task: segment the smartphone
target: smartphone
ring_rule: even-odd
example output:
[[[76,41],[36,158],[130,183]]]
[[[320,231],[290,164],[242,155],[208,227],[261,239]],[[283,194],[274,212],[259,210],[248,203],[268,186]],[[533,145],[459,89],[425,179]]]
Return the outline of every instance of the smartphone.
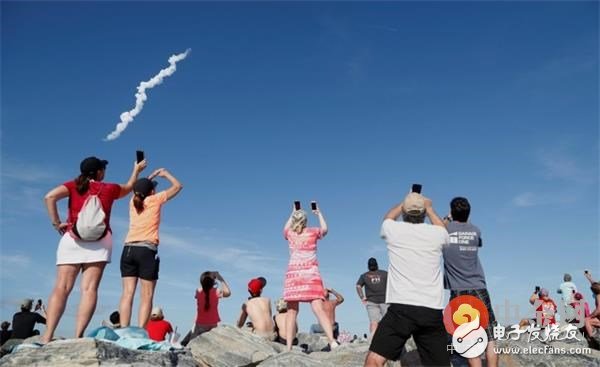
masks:
[[[584,270],[584,274],[588,274],[590,272],[588,270]]]
[[[311,201],[311,210],[316,211],[317,209],[317,202],[315,201]]]
[[[294,206],[295,210],[300,210],[301,208],[301,206],[300,201],[294,201]]]
[[[38,306],[42,306],[42,300],[40,299],[39,298],[37,302]]]
[[[413,184],[412,187],[411,192],[418,193],[420,194],[422,189],[422,185],[420,184]]]
[[[137,163],[139,163],[144,160],[144,152],[140,150],[138,150],[137,149],[136,154]]]
[[[540,292],[540,286],[535,286],[535,292],[538,293]]]

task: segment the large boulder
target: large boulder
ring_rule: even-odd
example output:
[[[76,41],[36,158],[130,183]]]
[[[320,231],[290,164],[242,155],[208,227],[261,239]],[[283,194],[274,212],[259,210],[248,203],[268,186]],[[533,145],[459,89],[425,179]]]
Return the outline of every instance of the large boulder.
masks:
[[[123,366],[137,367],[150,366],[172,366],[193,367],[202,366],[193,359],[191,353],[182,350],[164,352],[133,350],[120,347],[114,343],[90,338],[60,340],[49,343],[42,347],[28,347],[24,343],[19,350],[3,357],[0,361],[0,366],[54,366],[58,367],[75,366],[112,366],[116,367]]]
[[[188,345],[194,358],[198,361],[212,367],[225,367],[252,366],[278,353],[271,343],[251,333],[229,325],[221,325],[193,339]]]
[[[320,351],[329,345],[327,337],[322,334],[315,334],[303,333],[301,332],[297,334],[298,341],[298,345],[301,346],[305,345],[307,353]]]
[[[258,365],[260,367],[288,367],[292,366],[297,367],[335,367],[330,363],[328,363],[312,358],[312,356],[301,352],[293,351],[291,352],[287,352],[276,355],[265,360]]]

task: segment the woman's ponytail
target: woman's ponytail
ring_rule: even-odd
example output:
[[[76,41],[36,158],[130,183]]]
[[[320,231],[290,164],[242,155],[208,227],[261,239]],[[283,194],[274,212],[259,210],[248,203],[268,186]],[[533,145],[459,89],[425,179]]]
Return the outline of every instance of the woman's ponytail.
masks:
[[[76,191],[81,195],[82,195],[88,191],[89,187],[90,177],[86,175],[82,174],[75,179],[76,189]]]
[[[144,210],[144,201],[145,197],[141,195],[136,193],[133,198],[133,204],[138,214],[142,213]]]

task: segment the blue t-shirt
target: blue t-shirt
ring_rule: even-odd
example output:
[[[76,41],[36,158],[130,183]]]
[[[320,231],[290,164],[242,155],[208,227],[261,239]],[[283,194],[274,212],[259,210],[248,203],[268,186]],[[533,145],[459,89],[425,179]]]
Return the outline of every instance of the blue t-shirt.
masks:
[[[478,251],[482,243],[480,229],[471,223],[451,222],[447,226],[450,239],[449,245],[443,248],[444,268],[444,288],[452,290],[465,290],[482,289],[486,288],[485,275],[478,256]]]

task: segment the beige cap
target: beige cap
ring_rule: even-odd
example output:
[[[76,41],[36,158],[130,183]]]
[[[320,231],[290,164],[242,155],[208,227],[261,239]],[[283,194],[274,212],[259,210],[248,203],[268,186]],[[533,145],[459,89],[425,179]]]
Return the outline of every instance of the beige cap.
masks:
[[[287,306],[287,302],[282,298],[281,298],[277,300],[276,305],[276,310],[279,312],[283,312],[281,311],[287,310],[288,304]]]
[[[425,199],[421,194],[412,192],[405,197],[403,204],[403,211],[408,214],[417,215],[421,214],[425,212]]]
[[[151,312],[151,316],[159,318],[163,318],[164,317],[162,309],[159,307],[154,307]]]

